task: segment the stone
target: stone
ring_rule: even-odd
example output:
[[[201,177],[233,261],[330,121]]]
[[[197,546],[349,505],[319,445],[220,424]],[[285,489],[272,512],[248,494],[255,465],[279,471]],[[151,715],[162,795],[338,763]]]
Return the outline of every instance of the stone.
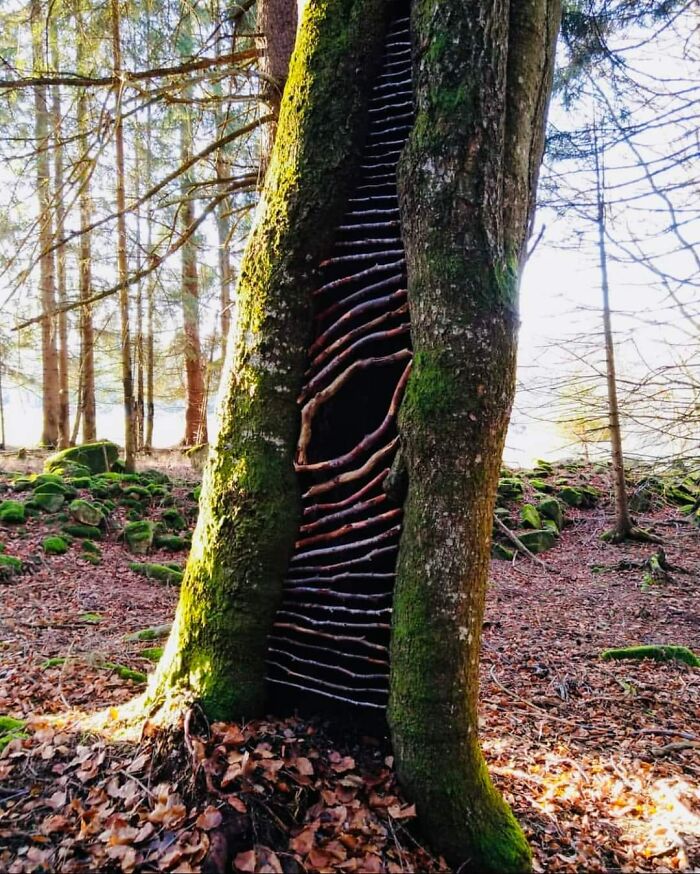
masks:
[[[542,526],[540,514],[533,504],[525,503],[521,509],[520,515],[521,521],[524,527],[532,529],[540,529]]]
[[[68,448],[52,455],[45,461],[44,471],[48,473],[54,473],[68,465],[77,464],[87,469],[87,474],[94,474],[111,470],[118,457],[119,450],[115,443],[105,440]],[[76,473],[72,472],[71,475],[76,476]]]
[[[557,537],[555,533],[546,529],[533,530],[522,532],[517,535],[521,542],[533,553],[538,553],[543,552],[551,548],[556,542]]]
[[[25,520],[25,510],[24,506],[21,502],[12,500],[7,500],[0,503],[0,523],[7,524],[22,524]]]
[[[537,509],[541,517],[552,521],[555,523],[557,530],[561,530],[564,523],[564,516],[561,504],[555,497],[545,497],[537,505]]]
[[[69,547],[67,542],[62,537],[55,535],[46,538],[43,542],[42,547],[45,553],[52,555],[61,555],[66,553]]]
[[[134,554],[145,554],[150,550],[153,544],[155,526],[150,520],[141,520],[127,523],[124,529],[123,534],[129,548]]]
[[[89,502],[81,499],[76,499],[69,505],[69,510],[73,518],[79,523],[84,525],[98,527],[104,522],[104,515],[101,509]]]
[[[55,513],[64,505],[64,495],[56,492],[34,492],[33,503],[47,513]]]
[[[514,555],[513,550],[495,541],[492,543],[491,554],[492,558],[499,560],[506,560],[511,561]]]

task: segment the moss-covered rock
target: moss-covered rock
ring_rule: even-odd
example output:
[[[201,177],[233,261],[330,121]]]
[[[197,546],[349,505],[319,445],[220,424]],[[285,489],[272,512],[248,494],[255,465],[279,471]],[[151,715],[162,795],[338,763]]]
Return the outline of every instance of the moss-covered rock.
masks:
[[[190,544],[188,540],[177,535],[156,533],[154,537],[154,543],[157,548],[162,548],[172,552],[176,552],[188,549]]]
[[[538,553],[543,552],[551,548],[556,542],[557,537],[555,532],[547,529],[540,529],[538,530],[532,530],[519,533],[518,537],[523,544],[533,553]]]
[[[136,554],[145,554],[150,550],[153,544],[155,529],[154,523],[149,520],[141,520],[127,523],[123,531],[123,535],[129,549]]]
[[[529,482],[532,488],[536,491],[546,493],[552,491],[552,486],[543,479],[534,477],[536,478],[530,478]]]
[[[143,650],[139,653],[141,657],[153,662],[158,662],[163,654],[163,647],[151,647]]]
[[[55,513],[64,505],[64,495],[59,492],[37,492],[33,492],[32,505],[37,507],[47,513]]]
[[[86,468],[88,473],[99,473],[111,470],[118,457],[119,451],[117,446],[110,441],[99,441],[94,443],[84,444],[66,449],[52,455],[45,461],[44,468],[45,472],[52,473],[64,469],[66,465],[78,464]]]
[[[74,519],[79,523],[83,525],[98,527],[104,523],[104,515],[101,509],[88,501],[81,499],[76,499],[69,505],[69,510]]]
[[[146,628],[130,634],[125,637],[125,641],[136,642],[151,641],[161,639],[167,637],[171,629],[170,623],[165,625],[157,626]]]
[[[525,503],[521,509],[520,516],[521,521],[524,527],[537,530],[542,528],[542,524],[539,512],[533,504]]]
[[[96,555],[101,555],[101,551],[99,547],[91,540],[83,540],[81,546],[82,551],[85,553],[90,553]]]
[[[550,520],[554,522],[558,530],[562,529],[564,522],[564,516],[562,507],[559,501],[554,497],[545,497],[537,505],[537,510],[542,518]]]
[[[110,662],[106,662],[102,665],[105,669],[109,670],[124,680],[128,680],[140,684],[145,683],[148,679],[146,674],[132,669],[120,664]]]
[[[521,480],[516,477],[510,476],[508,477],[500,477],[498,485],[498,498],[505,500],[516,500],[522,497],[523,493],[523,484]]]
[[[149,579],[168,584],[180,584],[183,578],[183,574],[182,570],[155,563],[140,563],[134,562],[129,565],[130,569],[139,574]]]
[[[61,555],[66,553],[69,547],[69,545],[64,538],[57,535],[53,535],[44,539],[42,546],[44,552],[50,555]]]
[[[181,531],[187,529],[187,524],[182,514],[175,508],[169,508],[162,511],[161,516],[162,522],[170,529],[174,531]]]
[[[90,490],[94,486],[94,482],[92,478],[88,476],[80,476],[76,477],[70,477],[69,482],[76,490]]]
[[[71,536],[82,539],[99,540],[103,539],[103,533],[98,527],[79,524],[68,524],[63,526],[63,531]]]
[[[662,662],[675,660],[683,662],[692,667],[700,667],[700,658],[691,650],[685,646],[671,645],[642,645],[629,647],[607,649],[601,653],[601,658],[605,660],[615,660],[632,659],[636,660],[649,659]]]
[[[514,556],[513,550],[498,542],[494,541],[492,544],[491,554],[494,559],[511,561]]]
[[[567,485],[559,489],[558,494],[559,499],[569,506],[579,508],[584,506],[585,499],[582,490],[573,486]]]
[[[25,508],[23,503],[13,500],[7,500],[0,503],[0,523],[5,524],[22,524],[25,520]]]
[[[4,554],[0,554],[0,580],[10,578],[23,570],[23,564],[22,560],[16,557]]]

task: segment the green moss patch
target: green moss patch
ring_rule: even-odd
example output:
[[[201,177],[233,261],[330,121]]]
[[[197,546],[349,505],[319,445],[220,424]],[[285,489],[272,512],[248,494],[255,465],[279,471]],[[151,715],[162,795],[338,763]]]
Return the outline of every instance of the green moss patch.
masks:
[[[123,535],[129,549],[136,554],[144,554],[150,550],[152,546],[155,532],[155,528],[154,523],[149,520],[141,520],[127,523],[123,531]]]
[[[79,465],[86,469],[88,474],[110,471],[118,457],[119,451],[117,445],[109,441],[100,441],[69,448],[52,455],[45,461],[44,471],[48,473],[54,473],[66,468],[66,465]]]
[[[147,680],[147,676],[144,672],[137,671],[120,664],[109,662],[105,662],[103,665],[104,668],[109,670],[124,680],[128,680],[140,684],[145,684]]]
[[[99,528],[93,526],[77,524],[68,524],[63,526],[63,531],[70,535],[81,539],[102,540],[103,534]]]
[[[64,538],[57,535],[53,535],[44,539],[42,546],[44,552],[50,555],[63,555],[68,551],[69,545]]]
[[[26,725],[25,721],[5,715],[0,715],[0,751],[2,751],[12,740],[26,738],[27,734],[23,730]]]
[[[170,633],[171,625],[167,623],[167,625],[156,626],[143,629],[125,636],[125,640],[132,642],[141,642],[157,640],[164,638]]]
[[[163,647],[151,647],[143,650],[139,653],[140,656],[153,662],[158,662],[163,654]]]
[[[7,500],[0,503],[0,523],[5,524],[21,524],[25,522],[25,508],[23,503],[13,500]]]
[[[638,646],[607,649],[601,653],[601,658],[605,660],[616,660],[631,659],[635,660],[650,659],[659,662],[674,661],[680,661],[692,667],[700,667],[700,658],[691,650],[685,646],[671,645],[642,645]]]
[[[10,577],[17,573],[21,572],[23,568],[23,564],[22,560],[13,556],[2,554],[0,554],[0,579]]]
[[[149,579],[168,584],[181,584],[183,577],[183,572],[162,564],[152,563],[140,563],[134,562],[129,565],[131,570]]]
[[[176,552],[188,549],[189,547],[189,543],[185,538],[170,534],[156,534],[154,540],[155,546],[172,552]]]

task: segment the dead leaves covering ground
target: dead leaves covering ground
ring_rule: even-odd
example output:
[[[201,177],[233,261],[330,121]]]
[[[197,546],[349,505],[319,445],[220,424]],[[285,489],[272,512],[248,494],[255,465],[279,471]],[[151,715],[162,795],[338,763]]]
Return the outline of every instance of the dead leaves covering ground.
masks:
[[[50,559],[3,591],[3,650],[0,671],[0,712],[33,717],[26,738],[10,742],[0,759],[0,871],[207,871],[232,858],[238,871],[436,871],[441,866],[410,838],[413,810],[396,789],[388,747],[366,738],[333,742],[318,723],[273,719],[245,726],[207,725],[197,716],[189,727],[181,758],[165,758],[158,737],[145,736],[137,747],[84,736],[71,727],[75,709],[93,710],[131,698],[140,688],[93,666],[86,654],[95,651],[144,671],[138,645],[125,645],[124,632],[169,621],[176,593],[127,571],[128,558],[117,544],[99,569],[63,556]],[[665,586],[643,587],[640,570],[595,572],[593,566],[645,558],[655,547],[635,544],[612,548],[598,539],[610,522],[604,509],[570,512],[571,521],[557,546],[543,557],[557,573],[548,573],[526,560],[494,563],[488,599],[482,663],[481,731],[490,771],[528,833],[538,871],[700,871],[700,672],[677,663],[600,662],[599,652],[606,647],[646,643],[676,643],[700,650],[700,622],[697,609],[700,550],[698,532],[663,509],[640,521],[663,535],[669,561],[686,569]],[[72,657],[66,668],[41,669],[44,659],[71,649]],[[104,620],[94,625],[78,619],[85,610],[99,611]],[[48,723],[40,714],[68,713],[65,722]]]

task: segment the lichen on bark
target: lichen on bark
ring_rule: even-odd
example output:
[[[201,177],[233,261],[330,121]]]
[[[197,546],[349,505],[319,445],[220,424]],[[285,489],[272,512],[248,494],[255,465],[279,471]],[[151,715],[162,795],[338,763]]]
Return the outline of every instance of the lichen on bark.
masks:
[[[297,483],[292,462],[300,426],[297,402],[311,329],[314,269],[329,248],[331,234],[344,210],[347,184],[357,160],[365,123],[368,83],[378,62],[388,7],[386,0],[309,0],[291,63],[275,144],[254,225],[242,263],[238,291],[237,322],[230,338],[218,410],[220,429],[205,472],[198,521],[173,628],[161,662],[145,698],[151,707],[179,693],[199,699],[211,717],[252,717],[264,707],[266,637],[280,598],[282,581],[298,524]]]

